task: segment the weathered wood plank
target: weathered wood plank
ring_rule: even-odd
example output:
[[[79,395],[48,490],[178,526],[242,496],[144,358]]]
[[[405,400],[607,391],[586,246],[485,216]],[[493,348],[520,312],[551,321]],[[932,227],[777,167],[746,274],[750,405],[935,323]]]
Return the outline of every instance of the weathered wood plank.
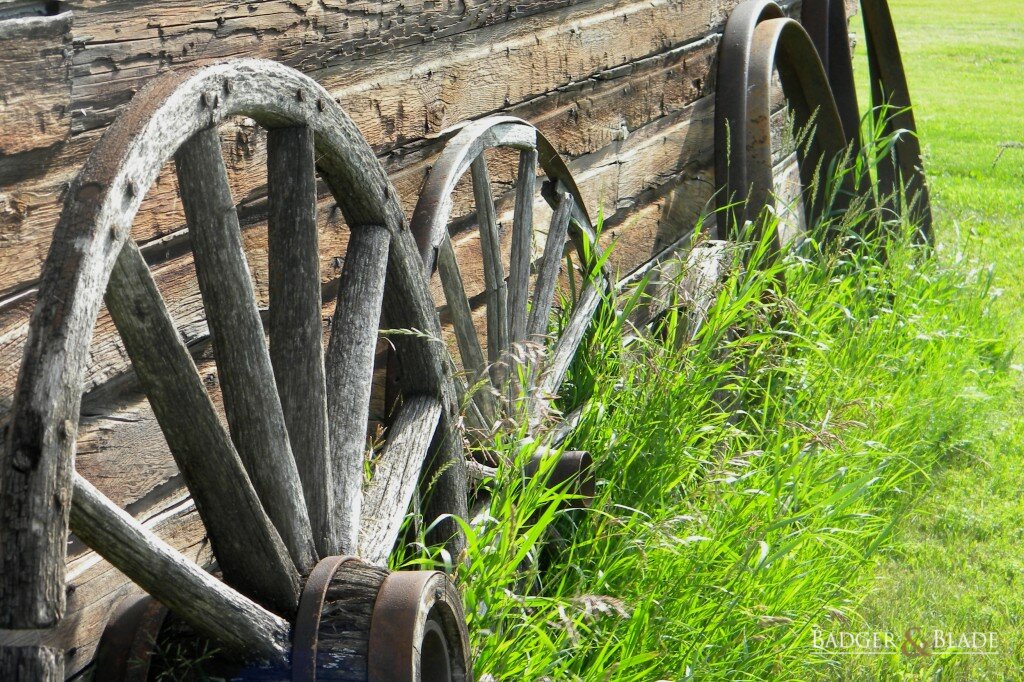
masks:
[[[82,47],[75,56],[75,75],[82,90],[77,97],[76,108],[81,108],[75,129],[89,129],[109,120],[126,93],[167,64],[209,63],[239,56],[258,56],[270,58],[309,73],[346,64],[405,47],[418,45],[571,4],[570,0],[484,0],[469,6],[449,0],[431,2],[422,0],[374,2],[370,0],[328,1],[322,3],[269,0],[245,6],[223,0],[199,4],[191,0],[149,0],[140,3],[121,0],[94,2],[74,0],[68,3],[76,13],[76,34],[81,35]]]
[[[214,128],[197,133],[174,154],[193,248],[197,277],[208,317],[231,435],[255,488],[300,572],[308,572],[316,562],[317,556],[298,472],[292,455],[282,409],[274,379],[273,370],[242,247],[240,230],[224,169],[219,138]]]
[[[703,36],[702,26],[720,25],[726,12],[711,0],[695,3],[624,3],[611,8],[595,1],[472,33],[473,40],[444,39],[399,51],[401,60],[374,60],[362,67],[341,69],[336,79],[331,71],[309,71],[324,82],[347,110],[354,114],[362,132],[380,153],[399,143],[422,138],[424,119],[431,135],[465,118],[504,108],[534,120],[527,110],[546,92],[568,105],[567,97],[576,88],[588,89],[604,76],[627,77],[632,63],[647,69],[664,53],[680,67],[687,61],[664,51],[665,46],[679,46]],[[19,251],[0,252],[0,264],[5,275],[27,283],[33,279],[59,208],[60,183],[79,167],[98,136],[96,130],[77,136],[60,160],[64,170],[45,188],[14,188],[23,211],[10,216],[22,242],[39,254],[34,263]],[[621,133],[616,113],[593,114],[585,96],[580,97],[582,105],[561,110],[562,126],[578,140],[581,127],[595,132],[582,135],[595,141]],[[238,152],[231,157],[241,165],[261,163],[266,151],[260,134],[239,123],[236,133]],[[645,108],[656,115],[658,97],[645,86],[636,88],[637,97],[619,104],[628,120]],[[84,99],[74,104],[75,113],[110,118],[113,110],[89,99],[88,90],[78,77],[75,90]],[[156,203],[155,219],[164,235],[173,230],[173,184],[160,182],[172,192]],[[109,72],[96,75],[106,88],[119,89],[115,99],[124,104],[141,81],[111,79]],[[704,83],[705,77],[666,79],[665,107],[673,107],[674,92],[692,89],[695,82]],[[515,63],[502,59],[501,73],[480,72],[480,53],[499,55],[507,51]],[[173,51],[143,52],[137,55],[143,62],[156,54],[161,59],[176,59]],[[105,24],[126,17],[123,4],[102,20]],[[594,115],[593,125],[571,126],[571,120],[578,112],[586,122]],[[485,79],[488,89],[452,87]],[[499,85],[506,82],[518,83],[516,93],[506,93]],[[447,65],[454,53],[451,69],[431,68],[429,64]],[[104,46],[115,47],[126,42],[122,36]],[[565,69],[552,67],[563,62],[563,54],[570,60]],[[141,62],[133,61],[117,74],[121,75]],[[143,72],[148,79],[164,64]],[[454,99],[459,107],[438,110]],[[5,279],[0,276],[0,291],[6,291]],[[89,16],[96,8],[80,8]],[[216,17],[210,17],[209,26],[216,27]],[[237,197],[247,193],[235,186]],[[210,36],[215,48],[221,41]],[[138,230],[135,238],[146,239]]]
[[[269,133],[268,158],[268,191],[270,202],[268,225],[269,329],[271,358],[290,443],[301,481],[316,547],[321,556],[329,556],[333,543],[333,490],[328,446],[327,401],[323,345],[318,228],[316,218],[317,198],[313,135],[309,127],[272,129]]]
[[[682,98],[693,99],[693,92],[707,87],[707,69],[715,47],[713,38],[709,46],[705,40],[639,59],[618,52],[620,41],[609,42],[611,51],[603,67],[589,74],[550,87],[537,84],[537,93],[548,93],[520,103],[511,102],[510,112],[535,122],[551,137],[562,152],[574,155],[591,151],[622,135],[623,123],[628,131],[679,107]],[[43,187],[15,188],[9,198],[9,213],[0,212],[0,229],[18,235],[19,249],[10,249],[0,242],[0,292],[7,290],[6,281],[32,282],[60,207],[58,199],[61,183],[80,166],[97,138],[96,131],[77,136],[59,159],[64,170],[52,174],[53,182]],[[224,131],[223,138],[226,147],[233,193],[259,204],[260,184],[251,179],[264,177],[265,135],[249,121],[239,120]],[[136,239],[144,241],[174,232],[183,224],[176,206],[174,172],[163,173],[147,200],[132,232]],[[416,173],[398,177],[399,166],[409,160],[408,153],[385,158],[407,207],[412,206],[426,166],[419,166]],[[395,145],[374,137],[364,126],[363,131],[382,153]],[[547,57],[544,43],[529,48],[540,52],[537,59],[557,60],[556,53]],[[466,115],[478,115],[490,109],[483,105]],[[356,106],[341,97],[344,107]],[[631,30],[632,26],[622,21],[622,29]],[[604,99],[597,96],[602,92],[610,93]],[[379,84],[386,91],[392,85]]]
[[[278,613],[291,614],[299,601],[299,577],[278,532],[265,511],[239,457],[219,419],[191,357],[178,336],[143,259],[133,243],[126,244],[113,271],[105,300],[124,340],[137,377],[143,385],[164,437],[190,490],[211,537],[226,581]]]
[[[214,639],[227,649],[245,656],[254,656],[278,663],[288,660],[290,628],[287,622],[252,602],[189,561],[123,511],[110,503],[88,481],[76,475],[72,501],[71,524],[73,531],[138,584],[201,632]]]
[[[0,672],[7,680],[22,680],[36,682],[64,682],[64,657],[63,652],[52,648],[35,646],[16,647],[0,646]]]
[[[339,292],[326,359],[326,378],[328,409],[330,467],[334,492],[334,536],[330,539],[333,555],[354,554],[358,549],[367,423],[377,336],[380,323],[391,233],[385,226],[361,225],[353,230],[339,284]]]
[[[416,396],[405,400],[387,434],[387,444],[384,450],[373,462],[373,474],[367,488],[362,512],[359,557],[372,564],[385,565],[397,538],[419,482],[422,467],[438,425],[442,409],[440,402],[434,397]]]
[[[46,172],[55,150],[70,134],[71,112],[70,54],[71,50],[71,13],[65,12],[52,16],[0,17],[0,127],[4,132],[0,142],[0,186],[8,185]]]
[[[487,316],[488,361],[491,366],[491,382],[498,387],[503,386],[506,373],[504,363],[509,346],[509,325],[507,289],[501,245],[490,180],[488,175],[485,157],[481,154],[474,159],[471,165],[472,183],[479,228],[484,267]]]

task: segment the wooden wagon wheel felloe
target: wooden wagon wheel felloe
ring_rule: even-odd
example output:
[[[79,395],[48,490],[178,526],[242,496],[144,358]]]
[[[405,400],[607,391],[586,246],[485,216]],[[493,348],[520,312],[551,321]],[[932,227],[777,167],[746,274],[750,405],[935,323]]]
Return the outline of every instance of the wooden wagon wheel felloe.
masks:
[[[438,274],[463,370],[456,380],[457,391],[470,396],[467,406],[470,424],[487,434],[502,417],[525,417],[534,427],[547,415],[551,398],[557,394],[589,324],[609,288],[609,279],[601,268],[594,230],[574,180],[556,151],[535,127],[514,117],[496,116],[465,124],[450,140],[430,172],[413,215],[411,226],[429,275]],[[467,172],[471,177],[484,280],[483,301],[486,318],[486,355],[481,343],[470,300],[476,292],[468,292],[449,230],[457,184]],[[484,152],[499,147],[520,152],[510,215],[499,216]],[[563,313],[566,322],[557,339],[550,339],[549,326],[560,280],[580,280]],[[552,209],[550,225],[540,230],[534,223],[534,207],[538,192],[538,168],[545,178],[541,192]],[[570,272],[564,257],[568,245],[578,272]],[[537,348],[544,350],[542,363],[528,360]],[[509,242],[507,259],[504,255],[503,240]],[[483,381],[483,391],[473,386]]]
[[[318,84],[295,71],[268,61],[243,60],[160,77],[141,91],[101,141],[71,187],[43,274],[12,414],[9,446],[4,455],[1,576],[5,626],[45,628],[61,616],[67,517],[75,534],[196,630],[236,655],[288,666],[292,627],[305,577],[323,557],[357,554],[371,570],[390,554],[423,466],[438,466],[441,492],[435,509],[466,517],[466,477],[460,438],[451,436],[453,395],[443,356],[429,340],[441,334],[416,247],[385,173],[354,125]],[[210,538],[224,583],[185,559],[73,471],[72,460],[87,348],[101,302],[105,301]],[[163,163],[174,158],[224,403],[225,429],[130,232],[132,221]],[[270,308],[265,329],[254,295],[220,147],[217,124],[234,115],[247,115],[268,129]],[[364,487],[364,454],[375,348],[381,316],[391,325],[423,332],[394,342],[406,372],[399,388],[402,395],[371,481]],[[324,352],[316,222],[316,170],[332,192],[351,230],[328,343]],[[445,630],[445,647],[465,673],[465,627]],[[452,619],[462,618],[457,597],[447,600]],[[431,585],[448,580],[429,573]]]

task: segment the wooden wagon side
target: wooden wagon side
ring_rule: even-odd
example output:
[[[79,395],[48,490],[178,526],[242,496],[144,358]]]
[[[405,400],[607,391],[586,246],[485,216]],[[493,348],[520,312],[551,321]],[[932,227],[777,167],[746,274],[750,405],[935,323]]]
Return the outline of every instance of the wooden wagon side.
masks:
[[[187,64],[209,64],[234,56],[262,56],[293,66],[319,81],[349,113],[388,171],[408,215],[449,126],[490,112],[506,112],[533,122],[567,159],[587,205],[605,215],[605,244],[616,242],[611,264],[622,276],[688,235],[713,194],[714,67],[720,32],[736,0],[571,3],[558,0],[464,3],[265,2],[209,3],[145,2],[10,3],[11,13],[0,3],[0,72],[7,97],[0,113],[5,136],[0,153],[0,398],[10,404],[38,276],[68,184],[117,112],[148,79],[165,69]],[[105,313],[94,337],[86,379],[86,411],[79,430],[77,469],[117,503],[203,566],[211,560],[204,533],[144,396],[119,389],[129,361]],[[72,546],[69,556],[66,614],[54,631],[0,630],[0,646],[41,644],[66,650],[65,673],[72,676],[88,663],[113,603],[137,587],[83,546]],[[173,293],[173,314],[188,342],[208,336],[198,295],[190,288],[192,265],[173,169],[164,169],[132,230],[161,290]],[[241,118],[222,131],[232,192],[239,201],[245,245],[264,306],[267,291],[266,250],[266,137]],[[324,241],[343,239],[331,226],[341,220],[330,196],[322,191],[319,213]],[[477,232],[467,231],[452,240],[461,260],[482,263]],[[464,272],[471,301],[485,289],[483,268]],[[339,276],[341,263],[328,258],[320,263],[322,283],[329,286]],[[509,184],[516,167],[499,163],[491,170],[496,188]],[[456,198],[456,211],[467,212],[472,195],[464,192]],[[199,368],[215,384],[212,362]],[[541,205],[537,222],[547,222]],[[343,252],[341,242],[327,246]]]

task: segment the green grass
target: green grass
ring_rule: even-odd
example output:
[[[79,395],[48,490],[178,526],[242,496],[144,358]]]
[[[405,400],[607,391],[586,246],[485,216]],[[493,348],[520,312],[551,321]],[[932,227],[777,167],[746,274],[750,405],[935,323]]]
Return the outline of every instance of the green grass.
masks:
[[[1024,324],[1018,312],[1024,293],[1014,272],[1024,238],[1024,150],[999,145],[1024,140],[1018,106],[1024,74],[1024,19],[1014,3],[901,0],[893,7],[907,61],[936,209],[939,247],[928,257],[905,239],[888,244],[889,261],[878,262],[861,250],[820,253],[807,244],[766,271],[737,272],[693,345],[682,349],[649,338],[622,348],[620,319],[604,318],[573,369],[575,395],[596,392],[567,447],[589,450],[598,462],[599,494],[590,510],[564,510],[564,494],[518,476],[516,462],[532,453],[510,437],[495,446],[512,465],[500,469],[484,522],[468,530],[471,542],[467,565],[460,567],[478,677],[484,680],[772,680],[776,679],[939,680],[1022,679],[1024,497],[1021,371],[1011,359]],[[899,652],[903,632],[911,629],[998,633],[998,656],[907,656]],[[883,656],[838,656],[814,646],[816,635],[862,630],[895,633],[896,652]],[[426,551],[406,557],[411,563],[436,561],[438,555]]]
[[[931,491],[915,508],[876,568],[876,583],[859,610],[859,624],[868,628],[901,632],[910,626],[966,632],[991,631],[999,633],[999,655],[909,660],[901,656],[849,660],[845,672],[850,679],[922,679],[949,680],[1024,679],[1024,505],[1024,430],[1020,373],[1017,369],[1014,388],[991,406],[987,439],[959,453],[934,472]],[[1024,291],[1018,272],[1024,241],[1024,149],[1007,147],[999,158],[1000,145],[1024,142],[1024,116],[1019,108],[1024,97],[1024,18],[1018,2],[1003,0],[952,3],[935,0],[901,0],[893,4],[936,205],[939,242],[948,248],[942,257],[949,260],[953,245],[969,238],[977,265],[994,264],[994,287],[1002,293],[995,305],[1007,328],[1006,337],[1016,347],[1024,330],[1020,312]]]
[[[877,553],[890,544],[892,530],[928,483],[928,471],[960,453],[977,450],[986,437],[988,413],[1007,384],[1000,321],[992,313],[988,273],[925,255],[904,238],[890,244],[885,264],[859,250],[819,253],[810,242],[771,267],[739,270],[726,286],[694,344],[681,349],[649,338],[623,348],[620,318],[603,318],[572,373],[597,391],[567,446],[592,452],[597,462],[600,493],[590,510],[561,510],[562,495],[522,479],[515,465],[504,467],[494,483],[488,521],[469,530],[469,564],[459,569],[473,640],[477,674],[482,679],[679,680],[806,679],[814,674],[840,674],[841,665],[813,650],[814,632],[850,622],[867,586]],[[530,456],[510,438],[497,445],[508,461]]]

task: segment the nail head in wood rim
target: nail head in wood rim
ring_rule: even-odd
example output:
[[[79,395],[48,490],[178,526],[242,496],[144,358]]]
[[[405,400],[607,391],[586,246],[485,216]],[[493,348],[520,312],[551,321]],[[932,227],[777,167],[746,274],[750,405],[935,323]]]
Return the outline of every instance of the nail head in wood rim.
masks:
[[[453,582],[443,573],[428,571],[398,571],[387,577],[379,589],[371,620],[368,653],[368,679],[384,682],[466,682],[473,679],[467,631],[460,595]]]

